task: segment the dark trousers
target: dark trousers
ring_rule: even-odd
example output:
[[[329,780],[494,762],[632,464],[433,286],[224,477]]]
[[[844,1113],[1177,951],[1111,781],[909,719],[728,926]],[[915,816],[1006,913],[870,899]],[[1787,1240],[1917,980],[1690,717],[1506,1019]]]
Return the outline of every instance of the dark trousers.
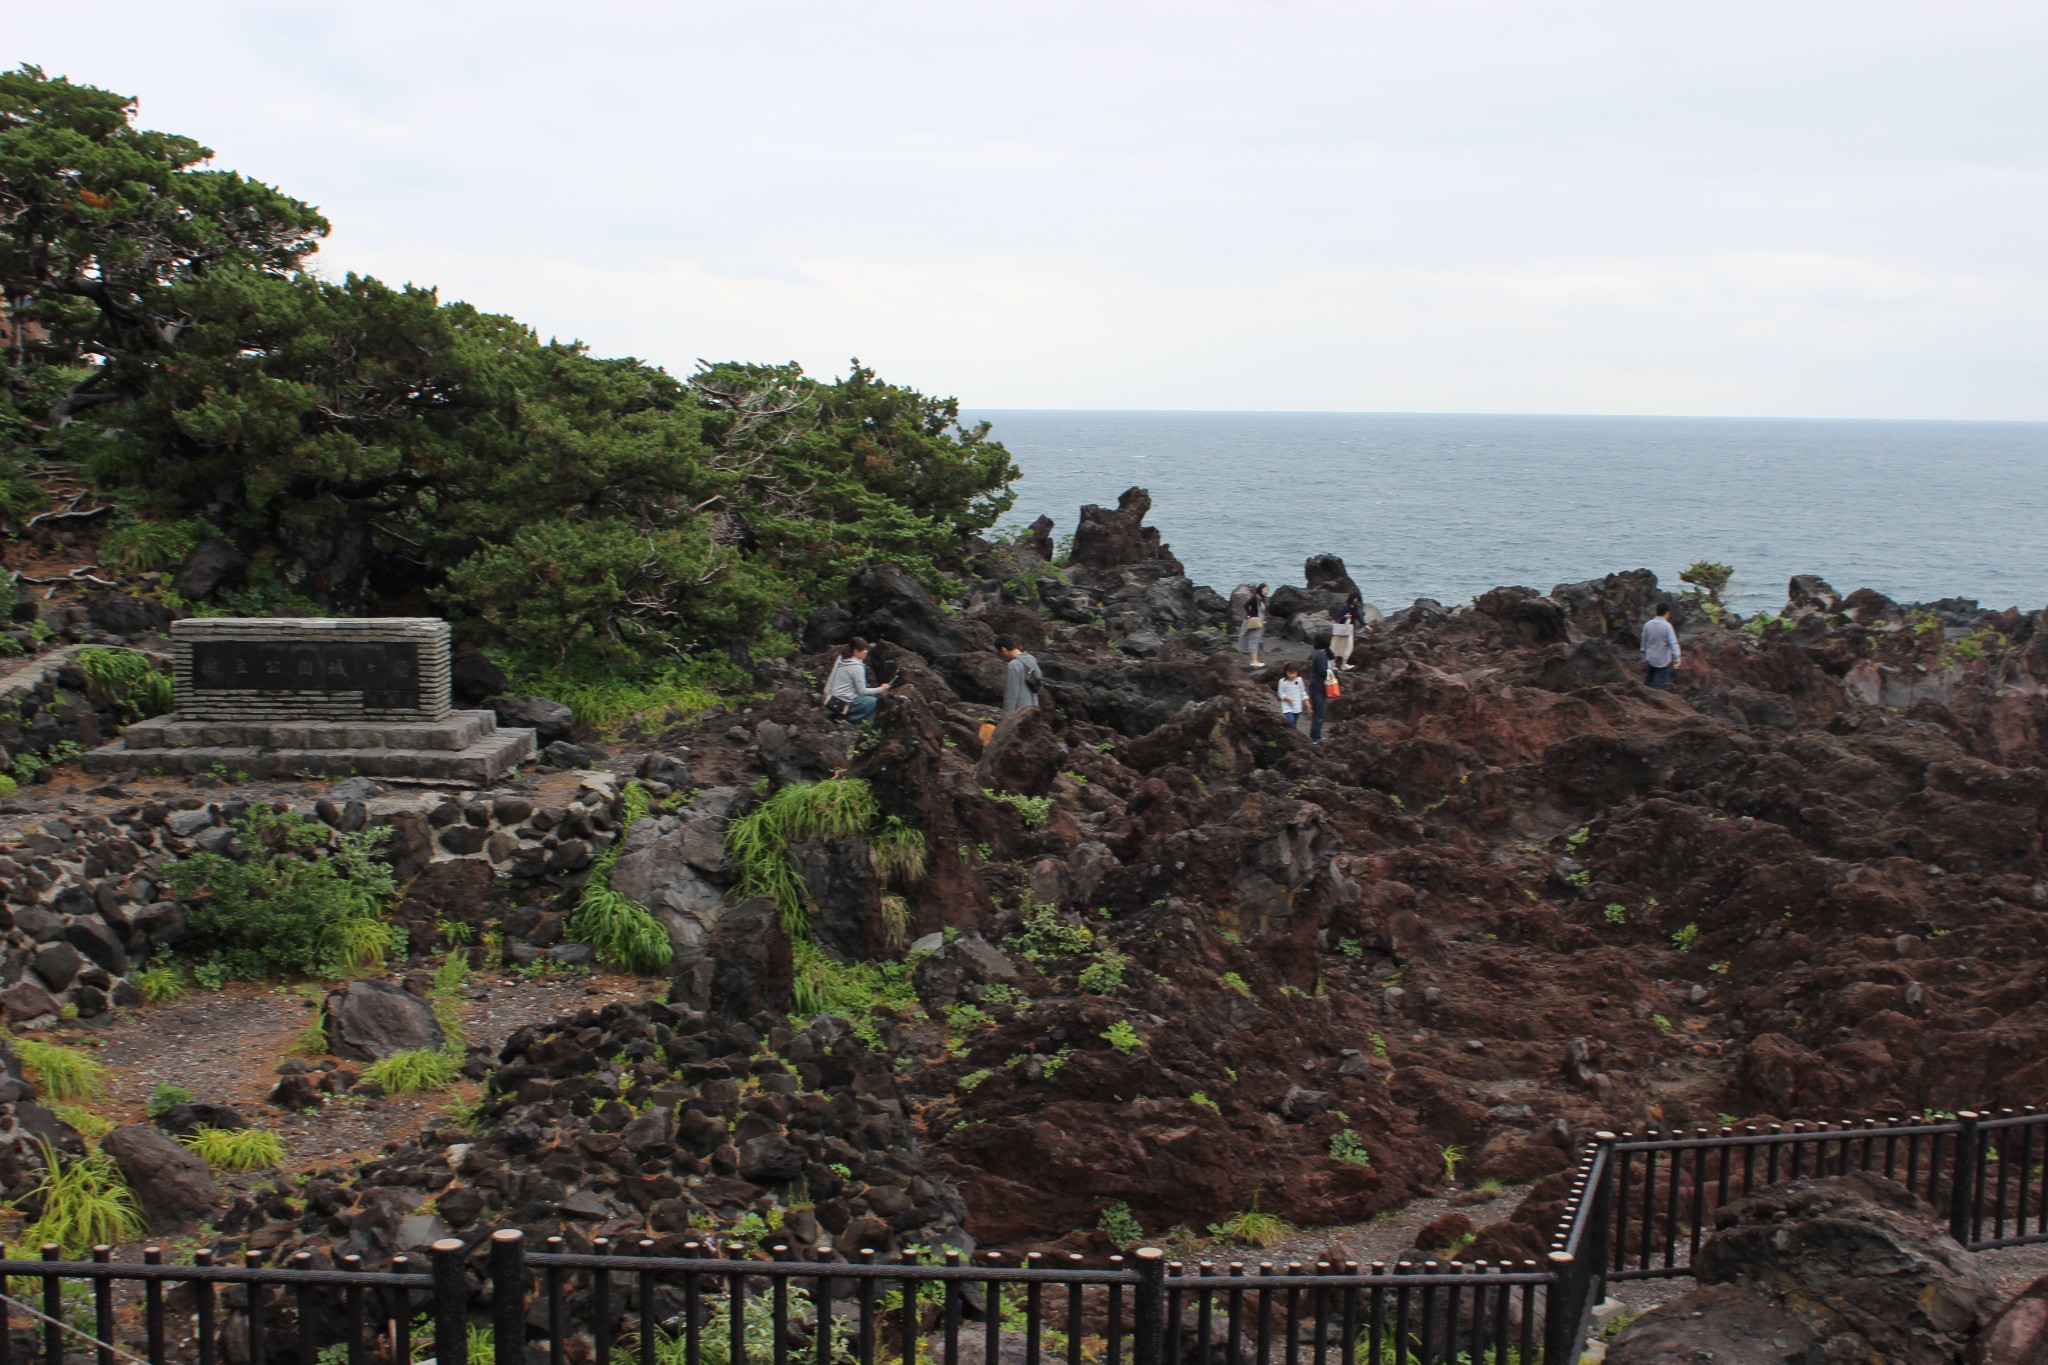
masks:
[[[1645,664],[1644,684],[1653,688],[1663,688],[1669,686],[1673,673],[1672,665],[1660,666]]]
[[[1319,686],[1313,690],[1310,700],[1312,717],[1310,737],[1312,741],[1320,740],[1329,703],[1329,699],[1325,691]]]

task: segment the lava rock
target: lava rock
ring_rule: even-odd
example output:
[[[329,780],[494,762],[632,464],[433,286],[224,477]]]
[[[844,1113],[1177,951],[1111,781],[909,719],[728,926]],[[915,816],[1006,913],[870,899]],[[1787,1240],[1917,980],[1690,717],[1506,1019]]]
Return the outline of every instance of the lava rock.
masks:
[[[1732,1285],[1765,1296],[1803,1323],[1842,1358],[1937,1362],[1957,1359],[1993,1308],[1996,1299],[1982,1267],[1939,1224],[1932,1209],[1903,1187],[1875,1175],[1860,1174],[1781,1185],[1724,1207],[1716,1216],[1717,1230],[1699,1252],[1697,1276],[1702,1285]]]
[[[564,704],[544,698],[528,696],[497,696],[486,701],[485,705],[492,710],[501,726],[534,729],[542,744],[568,739],[573,731],[575,720],[574,712]]]
[[[1071,551],[1071,562],[1093,572],[1156,560],[1170,563],[1175,574],[1183,569],[1161,540],[1159,529],[1142,525],[1151,505],[1148,490],[1135,486],[1123,492],[1114,511],[1091,504],[1082,508]]]
[[[505,672],[474,644],[461,644],[451,652],[451,692],[459,705],[474,707],[487,704],[487,699],[502,695],[510,683]]]
[[[962,932],[950,943],[943,942],[915,965],[913,981],[920,1000],[935,1012],[964,998],[978,1004],[989,984],[1016,985],[1021,975],[1005,954],[975,931]]]
[[[222,588],[234,588],[242,584],[249,562],[248,557],[232,543],[217,537],[208,537],[198,542],[181,563],[173,580],[173,591],[191,602],[203,601]]]
[[[1605,1358],[1609,1365],[1713,1365],[1720,1362],[1737,1362],[1741,1365],[1820,1365],[1824,1358],[1813,1333],[1805,1325],[1754,1292],[1723,1285],[1701,1287],[1647,1311],[1621,1331],[1609,1345]]]
[[[326,1035],[330,1050],[337,1056],[360,1061],[373,1061],[404,1051],[440,1048],[446,1039],[429,1002],[388,981],[359,980],[328,993],[323,1007]]]
[[[158,1231],[208,1218],[224,1203],[221,1190],[204,1161],[155,1128],[141,1123],[116,1127],[101,1140],[101,1150],[116,1162],[145,1216]]]
[[[1054,731],[1043,706],[1029,706],[1005,716],[977,762],[974,781],[983,788],[1029,796],[1048,793],[1069,753]]]
[[[229,1106],[199,1102],[171,1105],[153,1120],[161,1131],[173,1137],[185,1136],[202,1127],[231,1131],[245,1129],[250,1126],[246,1119],[237,1111]]]
[[[1970,1357],[1971,1365],[2035,1365],[2048,1360],[2048,1276],[2034,1282],[2002,1307],[1980,1335]]]

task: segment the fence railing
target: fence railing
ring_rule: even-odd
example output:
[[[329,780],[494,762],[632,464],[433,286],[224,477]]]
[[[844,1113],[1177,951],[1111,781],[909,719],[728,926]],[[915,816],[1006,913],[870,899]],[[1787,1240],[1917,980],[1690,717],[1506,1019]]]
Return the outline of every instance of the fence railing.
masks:
[[[1798,1123],[1683,1133],[1597,1134],[1574,1174],[1567,1212],[1555,1236],[1553,1256],[1566,1256],[1561,1272],[1574,1282],[1561,1295],[1580,1304],[1581,1324],[1612,1282],[1687,1276],[1719,1209],[1769,1186],[1793,1180],[1865,1172],[1895,1181],[1923,1199],[1943,1217],[1953,1238],[1972,1252],[2048,1241],[2048,1184],[2041,1165],[2048,1157],[2048,1114],[2031,1108],[1990,1113],[1964,1112],[1940,1122],[1899,1118],[1838,1123]]]
[[[1081,1257],[960,1257],[797,1261],[785,1246],[761,1256],[737,1244],[684,1244],[679,1255],[656,1255],[657,1243],[598,1240],[580,1252],[554,1237],[535,1248],[517,1230],[490,1233],[487,1249],[452,1238],[435,1243],[424,1268],[402,1257],[374,1272],[352,1257],[325,1269],[304,1252],[275,1267],[253,1252],[231,1266],[200,1253],[190,1265],[168,1265],[154,1248],[138,1263],[115,1263],[104,1247],[88,1262],[0,1257],[0,1365],[64,1365],[64,1357],[91,1354],[100,1365],[413,1365],[418,1336],[430,1336],[435,1365],[863,1365],[1565,1365],[1578,1359],[1590,1312],[1614,1281],[1686,1276],[1721,1207],[1786,1179],[1868,1170],[1901,1182],[1944,1212],[1956,1239],[1974,1250],[2048,1241],[2048,1113],[1961,1114],[1952,1122],[1893,1121],[1595,1137],[1573,1171],[1565,1214],[1546,1260],[1494,1265],[1451,1261],[1179,1264],[1152,1247],[1090,1267]],[[22,1351],[16,1325],[30,1332],[35,1349]]]

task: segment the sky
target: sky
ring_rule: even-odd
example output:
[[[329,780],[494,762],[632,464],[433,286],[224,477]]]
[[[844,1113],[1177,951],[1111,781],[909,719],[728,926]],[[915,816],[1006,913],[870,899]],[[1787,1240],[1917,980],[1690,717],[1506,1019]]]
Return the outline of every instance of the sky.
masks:
[[[230,166],[320,206],[336,226],[317,268],[420,283],[608,354],[634,354],[686,374],[699,358],[799,362],[829,376],[856,356],[888,377],[973,407],[1620,413],[2041,420],[2048,406],[2048,4],[1953,1],[1630,3],[1055,0],[750,4],[336,0],[326,5],[98,0],[5,7],[0,57],[141,97],[141,123],[199,138]]]

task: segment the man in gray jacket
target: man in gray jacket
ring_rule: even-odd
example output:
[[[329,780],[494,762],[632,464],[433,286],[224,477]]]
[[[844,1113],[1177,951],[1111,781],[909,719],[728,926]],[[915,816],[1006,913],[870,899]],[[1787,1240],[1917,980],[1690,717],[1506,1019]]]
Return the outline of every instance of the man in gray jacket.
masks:
[[[1641,650],[1646,665],[1644,683],[1651,688],[1663,688],[1669,685],[1673,671],[1682,658],[1677,634],[1670,620],[1671,607],[1669,602],[1660,602],[1656,609],[1656,615],[1642,627]]]
[[[996,647],[998,652],[1006,661],[1004,680],[1003,714],[1007,715],[1023,708],[1038,705],[1039,693],[1043,679],[1038,661],[1031,655],[1022,651],[1012,640],[1006,638],[997,640]]]

